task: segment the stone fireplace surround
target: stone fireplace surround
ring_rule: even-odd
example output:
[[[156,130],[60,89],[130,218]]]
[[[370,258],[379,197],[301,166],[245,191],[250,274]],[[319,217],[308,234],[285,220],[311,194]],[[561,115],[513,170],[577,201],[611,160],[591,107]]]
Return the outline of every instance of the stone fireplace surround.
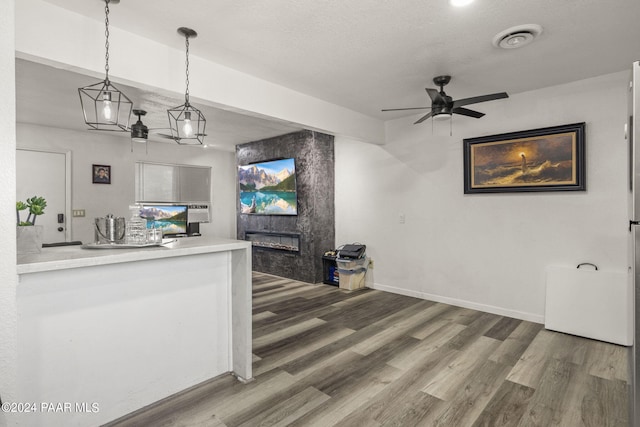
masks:
[[[335,247],[334,162],[334,136],[306,130],[298,132],[236,146],[236,165],[244,165],[281,158],[295,158],[298,216],[241,214],[239,197],[236,202],[237,222],[237,239],[247,240],[246,233],[259,232],[289,235],[299,235],[299,252],[265,248],[253,246],[252,253],[253,270],[311,283],[318,283],[323,281],[322,254]],[[237,194],[239,194],[239,186],[236,182]]]

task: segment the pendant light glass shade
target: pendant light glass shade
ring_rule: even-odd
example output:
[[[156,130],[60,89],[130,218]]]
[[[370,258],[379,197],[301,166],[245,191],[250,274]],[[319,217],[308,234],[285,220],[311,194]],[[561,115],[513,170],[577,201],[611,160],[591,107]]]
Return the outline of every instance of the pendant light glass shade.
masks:
[[[172,109],[167,110],[169,119],[172,138],[179,144],[188,145],[202,145],[205,135],[206,120],[201,111],[191,105],[189,101],[189,38],[196,37],[197,33],[193,30],[185,27],[180,27],[177,32],[184,36],[186,41],[186,82],[185,103]]]
[[[105,47],[106,52],[105,57],[105,79],[101,82],[78,89],[85,122],[92,130],[121,131],[129,131],[130,118],[133,105],[129,98],[110,82],[109,75],[109,3],[117,3],[117,1],[109,0],[105,0],[105,34],[106,38]]]

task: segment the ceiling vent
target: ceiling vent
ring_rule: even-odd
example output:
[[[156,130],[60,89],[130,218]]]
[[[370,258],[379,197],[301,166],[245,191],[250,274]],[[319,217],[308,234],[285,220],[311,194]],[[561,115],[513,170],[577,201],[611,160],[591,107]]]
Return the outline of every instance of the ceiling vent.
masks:
[[[522,47],[530,43],[542,33],[542,26],[535,24],[524,24],[526,25],[515,26],[507,29],[497,34],[492,40],[492,44],[496,47],[507,49],[513,49]]]

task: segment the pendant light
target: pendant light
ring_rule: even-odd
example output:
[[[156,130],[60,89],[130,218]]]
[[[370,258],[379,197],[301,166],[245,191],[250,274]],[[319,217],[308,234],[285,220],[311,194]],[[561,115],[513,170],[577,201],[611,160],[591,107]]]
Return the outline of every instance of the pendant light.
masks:
[[[179,144],[190,145],[202,145],[205,134],[205,130],[206,120],[202,112],[191,105],[189,98],[189,39],[197,36],[196,31],[185,27],[179,27],[177,32],[186,38],[186,80],[185,103],[177,107],[167,110],[170,124],[172,138]]]
[[[109,79],[109,3],[117,4],[120,0],[104,0],[105,4],[105,35],[106,39],[105,46],[106,51],[105,56],[105,79],[98,83],[78,89],[85,122],[92,130],[121,131],[129,131],[130,118],[133,104],[129,98],[112,84]]]

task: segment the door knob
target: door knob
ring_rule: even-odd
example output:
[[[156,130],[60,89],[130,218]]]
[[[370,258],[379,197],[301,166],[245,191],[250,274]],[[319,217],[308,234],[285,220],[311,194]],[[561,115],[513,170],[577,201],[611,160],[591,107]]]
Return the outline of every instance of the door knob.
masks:
[[[64,228],[62,227],[59,227],[58,226],[57,231],[61,232],[64,231]]]

